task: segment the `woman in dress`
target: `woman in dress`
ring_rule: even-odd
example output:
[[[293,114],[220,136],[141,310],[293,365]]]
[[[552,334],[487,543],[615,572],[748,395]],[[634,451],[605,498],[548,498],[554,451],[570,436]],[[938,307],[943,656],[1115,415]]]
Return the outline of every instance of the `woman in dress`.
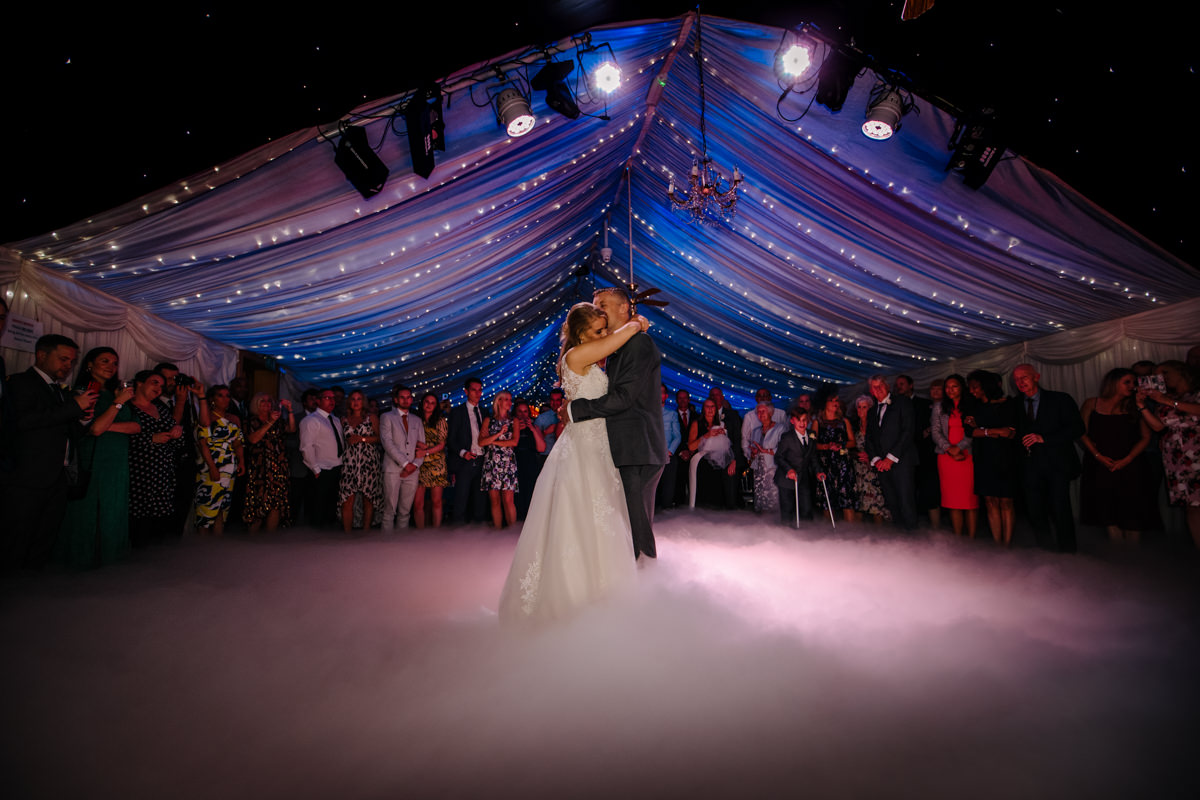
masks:
[[[976,495],[983,498],[990,530],[995,542],[1006,547],[1011,545],[1015,519],[1014,499],[1016,495],[1020,448],[1016,440],[1018,406],[1004,395],[1002,377],[995,373],[976,369],[967,376],[968,391],[975,401],[974,413],[964,421],[972,428],[972,459],[974,463],[974,479]]]
[[[88,352],[75,383],[75,390],[98,391],[97,404],[84,415],[85,435],[79,440],[78,459],[81,468],[90,471],[86,494],[69,502],[66,507],[60,540],[65,561],[72,567],[86,569],[116,562],[129,551],[129,485],[128,436],[138,432],[138,425],[132,421],[132,408],[126,406],[133,397],[133,387],[118,381],[119,356],[111,347],[97,347]]]
[[[162,393],[164,384],[163,376],[146,369],[133,376],[132,420],[140,429],[129,437],[129,526],[131,543],[136,547],[161,536],[168,527],[177,524],[174,505],[176,481],[176,453],[182,446],[182,430],[166,407],[155,402]],[[204,396],[200,396],[201,418],[207,418]],[[203,392],[198,382],[188,389],[198,396]]]
[[[277,410],[270,396],[265,393],[257,393],[251,401],[245,450],[247,459],[247,482],[243,512],[243,519],[251,533],[257,533],[264,525],[269,532],[275,531],[281,523],[290,524],[290,470],[284,436],[297,430],[290,400],[282,400]]]
[[[967,394],[965,379],[956,373],[945,379],[943,401],[932,408],[931,431],[937,457],[942,507],[949,510],[954,534],[961,536],[965,527],[971,539],[976,536],[978,500],[974,487],[974,464],[971,453],[972,433],[965,421],[972,409]]]
[[[1195,545],[1200,549],[1200,379],[1185,362],[1170,360],[1157,365],[1156,373],[1162,376],[1166,391],[1150,390],[1139,390],[1137,397],[1138,412],[1152,430],[1164,432],[1159,441],[1167,483],[1169,500],[1172,504],[1185,506],[1187,524]],[[1158,404],[1157,413],[1151,411],[1146,403],[1147,398]]]
[[[368,411],[364,392],[354,389],[346,398],[346,416],[341,420],[345,445],[343,458],[338,501],[341,510],[344,532],[352,532],[354,525],[355,497],[362,496],[362,523],[365,530],[371,529],[374,506],[382,504],[381,456],[379,418]]]
[[[223,536],[225,522],[232,500],[232,487],[235,475],[242,476],[245,471],[241,422],[230,410],[231,396],[228,386],[219,384],[210,388],[207,394],[207,403],[202,408],[197,434],[197,442],[199,466],[195,500],[195,523],[198,532]]]
[[[819,470],[826,474],[829,499],[835,509],[840,509],[844,520],[850,522],[854,520],[856,504],[854,459],[855,439],[850,422],[845,416],[840,399],[835,393],[825,399],[820,413],[815,415],[812,425],[820,462]],[[828,509],[824,488],[817,491],[817,504],[819,508]]]
[[[689,425],[688,446],[692,454],[689,460],[691,504],[694,508],[696,497],[721,497],[721,508],[732,509],[736,507],[737,497],[737,478],[735,458],[730,437],[717,412],[717,403],[710,397],[702,403],[701,414]]]
[[[868,416],[876,402],[870,395],[864,394],[854,400],[855,415],[853,424],[855,447],[857,451],[857,459],[854,463],[855,481],[856,512],[872,516],[877,524],[891,518],[886,506],[876,470],[872,468],[865,447],[865,439]]]
[[[1134,399],[1136,384],[1135,374],[1130,369],[1116,368],[1105,374],[1098,397],[1087,398],[1080,409],[1086,432],[1079,440],[1084,450],[1080,489],[1080,522],[1105,527],[1111,541],[1138,542],[1140,531],[1162,527],[1158,517],[1156,492],[1152,490],[1144,452],[1150,441],[1151,434],[1148,425],[1139,417]]]
[[[436,528],[441,526],[443,518],[443,491],[449,484],[445,452],[448,424],[437,395],[432,392],[422,396],[416,413],[423,421],[425,432],[425,441],[417,445],[417,456],[424,459],[419,470],[418,489],[414,499],[413,512],[414,523],[417,528],[426,528],[426,511],[425,496],[428,489],[430,520],[431,526]]]
[[[785,426],[774,421],[774,405],[769,402],[758,402],[755,411],[759,424],[750,431],[750,456],[753,469],[754,483],[754,499],[753,504],[755,513],[775,512],[779,510],[779,493],[775,481],[775,453],[782,435],[785,431]]]
[[[519,440],[521,425],[511,417],[512,397],[508,391],[501,391],[494,397],[491,415],[483,418],[477,443],[484,449],[484,460],[482,469],[481,490],[488,492],[493,527],[498,529],[516,522],[515,493],[518,481],[517,464],[514,449]]]
[[[563,619],[633,578],[636,569],[630,524],[620,476],[612,460],[605,419],[594,419],[566,425],[543,466],[499,602],[499,618],[505,624]],[[596,363],[608,356],[649,324],[640,316],[608,335],[605,312],[589,302],[573,306],[562,329],[559,371],[567,403],[578,398],[596,399],[608,392],[608,378]]]

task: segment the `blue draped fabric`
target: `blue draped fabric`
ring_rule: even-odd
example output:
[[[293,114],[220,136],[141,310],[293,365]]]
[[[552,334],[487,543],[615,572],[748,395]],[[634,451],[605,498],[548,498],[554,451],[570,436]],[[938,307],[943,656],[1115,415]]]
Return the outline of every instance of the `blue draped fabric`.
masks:
[[[402,380],[417,388],[456,392],[466,375],[480,375],[487,386],[540,397],[552,385],[559,327],[570,303],[590,298],[590,283],[571,276],[605,228],[615,256],[595,277],[601,286],[629,280],[631,240],[633,275],[639,287],[661,287],[669,308],[646,310],[664,355],[664,377],[699,394],[718,383],[736,403],[766,385],[778,397],[791,397],[824,381],[855,382],[874,372],[904,370],[1200,296],[1198,272],[1136,234],[1045,171],[1010,152],[979,192],[945,169],[954,120],[921,99],[892,140],[871,142],[858,131],[875,75],[860,75],[839,115],[815,104],[801,120],[788,123],[775,112],[780,91],[771,68],[779,29],[711,17],[703,17],[708,152],[727,175],[737,165],[746,176],[738,211],[730,225],[704,228],[681,223],[665,200],[668,182],[682,184],[701,148],[695,14],[676,19],[638,23],[592,32],[611,45],[626,75],[619,92],[572,122],[547,109],[540,93],[534,96],[535,130],[524,138],[507,138],[479,89],[451,94],[445,114],[448,147],[428,181],[412,174],[406,137],[393,134],[382,117],[364,125],[392,174],[380,195],[363,200],[333,163],[333,144],[314,129],[300,132],[90,220],[10,246],[25,258],[218,341],[271,356],[302,381],[375,387]],[[809,102],[807,95],[785,99],[785,112],[796,117]],[[399,95],[359,108],[364,116],[390,107]]]

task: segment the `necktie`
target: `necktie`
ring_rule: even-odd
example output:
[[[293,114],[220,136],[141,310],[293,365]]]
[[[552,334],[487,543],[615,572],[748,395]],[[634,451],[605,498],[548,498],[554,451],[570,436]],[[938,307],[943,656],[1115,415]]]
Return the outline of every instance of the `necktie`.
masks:
[[[1026,397],[1026,416],[1028,421],[1032,423],[1036,421],[1034,410],[1033,399],[1032,397]]]
[[[409,431],[408,419],[407,418],[408,415],[405,413],[401,413],[402,424],[407,435]]]
[[[341,458],[344,452],[344,446],[339,423],[332,415],[327,417],[333,430],[337,446],[338,457]]]
[[[477,427],[482,427],[482,418],[481,413],[477,405],[473,410],[476,423]]]
[[[802,435],[800,438],[802,445],[803,446],[807,447],[808,445],[808,441],[807,437]]]

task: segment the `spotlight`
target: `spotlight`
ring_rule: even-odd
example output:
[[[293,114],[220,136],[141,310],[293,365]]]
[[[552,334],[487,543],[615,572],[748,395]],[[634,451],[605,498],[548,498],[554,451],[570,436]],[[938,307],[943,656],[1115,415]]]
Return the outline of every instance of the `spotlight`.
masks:
[[[581,69],[585,75],[589,91],[599,91],[606,95],[613,93],[620,86],[622,74],[610,45],[606,43],[594,46],[590,45],[590,33],[585,38],[585,45],[577,48],[577,56]]]
[[[335,154],[335,163],[364,198],[369,198],[380,192],[383,188],[389,172],[387,167],[369,145],[366,132],[362,127],[348,126],[343,129]]]
[[[902,116],[913,107],[912,100],[906,100],[899,88],[892,85],[880,83],[872,91],[866,113],[866,120],[862,126],[862,132],[869,138],[877,140],[886,140],[899,130]]]
[[[546,105],[569,119],[576,119],[580,114],[580,110],[574,100],[569,87],[566,82],[566,76],[574,69],[574,63],[568,62],[552,62],[545,65],[532,79],[530,83],[533,90],[546,91]]]
[[[510,86],[501,90],[493,99],[497,120],[500,125],[505,128],[509,136],[517,137],[525,135],[535,127],[536,119],[532,114],[528,98],[514,87]]]
[[[808,47],[798,44],[794,44],[781,57],[781,68],[784,74],[792,78],[799,78],[808,70],[812,63],[811,53]]]
[[[821,60],[824,49],[822,43],[809,33],[810,26],[805,24],[798,33],[791,30],[784,30],[774,58],[774,70],[781,87],[798,92],[808,91]]]

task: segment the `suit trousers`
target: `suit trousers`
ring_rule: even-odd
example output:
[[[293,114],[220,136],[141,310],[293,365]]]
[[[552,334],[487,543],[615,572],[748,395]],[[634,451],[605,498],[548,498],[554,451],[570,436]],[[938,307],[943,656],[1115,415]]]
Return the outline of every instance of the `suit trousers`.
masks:
[[[897,463],[888,471],[877,472],[887,508],[891,511],[894,521],[907,530],[914,530],[917,526],[915,470],[912,465]]]
[[[306,503],[310,525],[317,527],[335,526],[340,527],[340,510],[337,502],[342,468],[340,466],[330,469],[324,470],[316,477],[310,472],[308,478],[308,495]]]
[[[779,503],[781,523],[790,526],[795,526],[797,501],[799,505],[799,517],[801,521],[813,519],[813,494],[812,487],[808,480],[799,481],[797,494],[797,483],[785,480],[776,484],[779,494]]]
[[[457,468],[452,473],[455,477],[452,509],[454,524],[463,524],[471,521],[482,522],[488,519],[485,509],[485,494],[479,490],[484,457],[480,456],[468,461],[459,459]]]
[[[1023,478],[1026,509],[1039,547],[1065,553],[1076,552],[1075,528],[1070,499],[1070,478],[1064,473],[1054,471],[1035,459],[1026,457]]]
[[[630,520],[635,556],[643,554],[649,557],[656,557],[656,548],[652,528],[656,491],[663,469],[663,464],[631,465],[619,467]]]
[[[667,463],[664,467],[656,491],[656,509],[661,510],[671,508],[675,506],[675,498],[678,467],[681,462],[677,455],[671,454]]]
[[[4,570],[14,570],[22,567],[38,569],[45,566],[54,552],[67,503],[67,480],[65,470],[53,483],[45,487],[20,486],[8,479],[8,485],[2,493],[4,507],[7,511],[4,540]]]
[[[386,470],[383,474],[383,505],[382,530],[389,530],[394,527],[405,528],[409,527],[414,500],[419,484],[420,469],[416,469],[408,476],[403,478],[400,470]]]

